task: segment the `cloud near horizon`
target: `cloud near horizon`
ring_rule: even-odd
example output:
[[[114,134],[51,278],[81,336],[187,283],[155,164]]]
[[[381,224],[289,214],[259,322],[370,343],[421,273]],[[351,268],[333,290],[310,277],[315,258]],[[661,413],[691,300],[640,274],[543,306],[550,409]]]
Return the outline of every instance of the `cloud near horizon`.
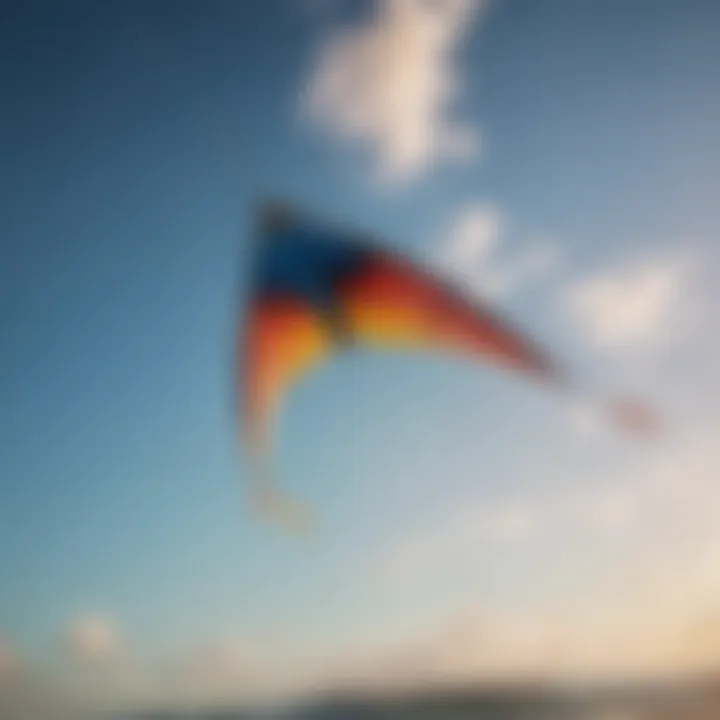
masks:
[[[477,129],[452,119],[451,112],[465,85],[454,53],[474,20],[485,8],[485,2],[465,0],[377,0],[372,18],[360,26],[336,32],[322,46],[303,98],[303,110],[311,120],[337,138],[371,151],[377,177],[385,184],[398,185],[417,179],[435,162],[444,160],[459,161],[476,158],[481,143]]]
[[[655,607],[635,615],[618,616],[612,609],[584,617],[581,613],[501,610],[493,608],[469,608],[440,623],[423,638],[373,650],[366,650],[334,659],[327,671],[330,687],[377,692],[479,683],[516,682],[571,684],[575,682],[646,680],[677,677],[678,667],[685,671],[702,671],[720,664],[720,641],[707,635],[707,628],[718,626],[718,613],[704,614],[699,608],[689,615],[662,602]]]
[[[88,661],[103,661],[118,657],[123,649],[123,642],[119,629],[111,618],[100,615],[86,615],[76,619],[70,627],[67,638],[70,650],[77,659]]]

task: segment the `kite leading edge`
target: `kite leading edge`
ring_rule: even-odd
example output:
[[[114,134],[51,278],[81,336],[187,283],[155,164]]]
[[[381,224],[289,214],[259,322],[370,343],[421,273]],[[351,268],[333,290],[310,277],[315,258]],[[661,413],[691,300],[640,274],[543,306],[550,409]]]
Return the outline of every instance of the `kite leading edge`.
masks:
[[[273,431],[285,394],[305,375],[340,352],[360,348],[453,352],[500,366],[573,392],[571,384],[540,349],[487,307],[420,265],[356,232],[347,231],[282,203],[268,202],[258,212],[250,289],[240,344],[238,378],[242,394],[242,419],[245,445],[252,463],[252,504],[263,517],[304,533],[313,527],[311,513],[277,489],[271,469]],[[636,402],[613,401],[608,408],[612,420],[631,432],[648,433],[655,428],[654,414]]]

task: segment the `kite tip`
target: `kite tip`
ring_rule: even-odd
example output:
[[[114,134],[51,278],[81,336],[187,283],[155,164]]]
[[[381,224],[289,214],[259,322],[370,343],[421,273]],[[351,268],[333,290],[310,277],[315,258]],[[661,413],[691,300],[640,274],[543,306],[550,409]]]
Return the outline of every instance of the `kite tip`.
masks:
[[[290,202],[280,197],[265,197],[259,202],[258,219],[259,227],[261,231],[266,232],[281,229],[289,223],[296,216],[296,210]]]
[[[623,398],[614,401],[610,407],[610,412],[613,419],[619,426],[634,434],[649,437],[657,435],[661,427],[660,419],[655,410],[635,400]]]

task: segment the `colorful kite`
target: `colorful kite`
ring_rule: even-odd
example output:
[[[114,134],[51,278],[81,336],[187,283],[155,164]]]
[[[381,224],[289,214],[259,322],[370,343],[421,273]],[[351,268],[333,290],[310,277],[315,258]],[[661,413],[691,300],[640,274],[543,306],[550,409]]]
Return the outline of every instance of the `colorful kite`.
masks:
[[[253,272],[245,324],[240,350],[240,385],[243,391],[243,417],[246,445],[254,462],[255,508],[270,518],[300,529],[310,527],[310,518],[304,510],[277,491],[271,477],[269,465],[274,424],[286,393],[299,379],[334,354],[357,347],[455,352],[569,388],[567,381],[541,350],[477,301],[428,270],[360,234],[346,231],[279,203],[268,203],[259,212]],[[612,407],[614,418],[630,430],[645,431],[653,429],[653,415],[634,403],[614,403]]]

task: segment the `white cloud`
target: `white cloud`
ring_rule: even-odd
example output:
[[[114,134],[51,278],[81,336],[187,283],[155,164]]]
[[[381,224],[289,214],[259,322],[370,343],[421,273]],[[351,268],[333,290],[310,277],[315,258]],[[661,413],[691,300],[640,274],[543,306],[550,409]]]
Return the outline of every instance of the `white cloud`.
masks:
[[[238,682],[245,679],[251,666],[251,655],[245,644],[235,640],[226,640],[220,642],[212,643],[188,653],[177,665],[178,675],[184,681],[201,687],[207,684],[222,684]]]
[[[447,245],[443,249],[443,260],[448,266],[461,270],[479,263],[486,263],[499,244],[501,234],[504,229],[504,218],[499,208],[489,203],[477,203],[462,208],[455,219]]]
[[[122,638],[112,619],[98,615],[88,615],[76,619],[69,630],[69,642],[72,652],[79,658],[85,660],[104,660],[115,657],[122,651]]]
[[[564,292],[563,301],[566,309],[580,330],[585,333],[594,344],[612,349],[627,347],[655,348],[669,339],[681,300],[682,284],[686,268],[685,263],[673,257],[667,258],[663,257],[628,264],[600,272],[576,282]]]
[[[306,109],[310,118],[338,137],[359,143],[372,151],[380,178],[387,182],[404,182],[416,178],[434,162],[443,159],[468,159],[477,155],[479,140],[477,131],[450,118],[450,111],[463,86],[453,51],[485,3],[475,0],[377,0],[374,18],[365,25],[337,33],[323,47],[307,88]]]
[[[438,262],[442,269],[451,274],[472,293],[486,297],[507,295],[547,274],[555,268],[559,261],[559,249],[549,242],[537,243],[526,246],[512,258],[497,258],[507,223],[504,215],[499,208],[489,203],[473,203],[461,209],[454,220],[446,242],[442,245]]]

